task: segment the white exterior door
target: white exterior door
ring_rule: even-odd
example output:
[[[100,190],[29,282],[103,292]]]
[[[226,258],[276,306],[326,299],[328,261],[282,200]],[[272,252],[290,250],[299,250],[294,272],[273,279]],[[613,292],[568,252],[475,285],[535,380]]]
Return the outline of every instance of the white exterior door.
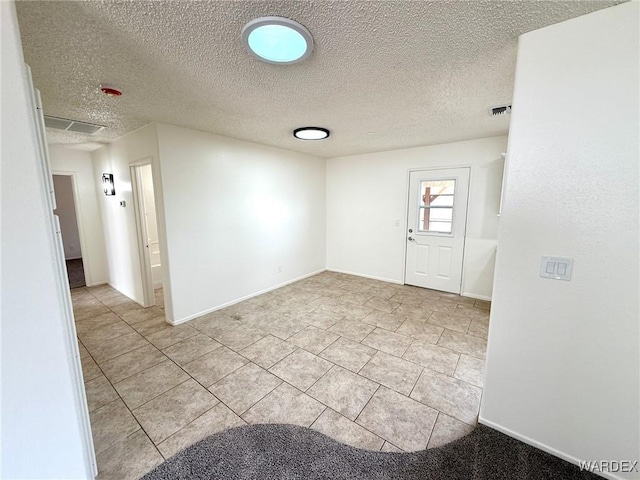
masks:
[[[456,168],[454,169],[428,170],[410,172],[406,260],[405,283],[411,285],[459,294],[461,290],[462,273],[470,168]]]

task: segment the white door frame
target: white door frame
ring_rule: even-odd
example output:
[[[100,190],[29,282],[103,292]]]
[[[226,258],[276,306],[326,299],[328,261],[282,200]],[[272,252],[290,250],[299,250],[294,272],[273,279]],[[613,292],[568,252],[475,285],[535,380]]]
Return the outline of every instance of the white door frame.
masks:
[[[140,271],[143,290],[143,307],[150,307],[156,304],[154,291],[148,240],[147,228],[145,218],[146,210],[145,210],[142,185],[142,179],[138,168],[148,165],[152,166],[153,161],[153,157],[146,157],[142,159],[130,164],[130,168],[132,191],[136,225],[138,249],[140,260]]]
[[[56,175],[69,176],[71,179],[72,190],[73,196],[77,227],[78,227],[82,261],[86,286],[91,286],[93,285],[90,267],[89,263],[86,259],[86,247],[87,243],[82,219],[80,202],[79,201],[76,177],[76,173],[72,171],[53,170],[51,175]]]
[[[409,222],[408,215],[410,198],[409,198],[411,182],[410,178],[412,172],[427,171],[436,171],[446,169],[469,168],[469,183],[466,203],[466,208],[467,212],[465,220],[465,232],[463,245],[462,260],[461,297],[465,289],[465,278],[466,264],[465,260],[466,248],[466,240],[468,229],[469,214],[468,214],[469,200],[471,197],[474,169],[472,164],[461,164],[459,165],[445,165],[434,167],[419,167],[408,169],[406,174],[405,197],[406,201],[404,205],[403,253],[402,258],[402,281],[406,286],[406,272],[407,238],[409,226]]]

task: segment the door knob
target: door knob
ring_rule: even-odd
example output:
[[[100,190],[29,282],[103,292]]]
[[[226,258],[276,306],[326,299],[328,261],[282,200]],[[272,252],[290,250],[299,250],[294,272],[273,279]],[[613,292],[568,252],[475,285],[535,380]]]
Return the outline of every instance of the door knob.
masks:
[[[408,231],[409,233],[413,233],[413,229],[409,229]]]
[[[410,241],[414,241],[414,238],[410,237],[408,237],[409,242]]]

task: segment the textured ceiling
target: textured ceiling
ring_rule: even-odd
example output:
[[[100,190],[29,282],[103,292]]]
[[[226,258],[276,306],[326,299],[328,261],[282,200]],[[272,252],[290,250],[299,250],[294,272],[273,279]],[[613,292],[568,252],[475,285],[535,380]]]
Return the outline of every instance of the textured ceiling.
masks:
[[[330,1],[216,1],[205,2],[185,1],[68,1],[19,1],[17,7],[26,61],[32,68],[35,84],[42,92],[45,114],[106,125],[107,129],[93,136],[48,130],[50,143],[85,143],[108,142],[154,120],[327,157],[457,141],[507,133],[509,116],[490,118],[488,107],[511,102],[517,38],[520,34],[613,5],[620,1]],[[278,66],[260,62],[244,51],[241,42],[241,27],[250,20],[265,15],[285,16],[300,22],[312,32],[316,46],[310,59],[296,65]],[[292,129],[306,124],[331,128],[331,138],[321,142],[302,142],[291,137]],[[122,98],[104,97],[97,89],[99,83],[112,83],[124,89]]]

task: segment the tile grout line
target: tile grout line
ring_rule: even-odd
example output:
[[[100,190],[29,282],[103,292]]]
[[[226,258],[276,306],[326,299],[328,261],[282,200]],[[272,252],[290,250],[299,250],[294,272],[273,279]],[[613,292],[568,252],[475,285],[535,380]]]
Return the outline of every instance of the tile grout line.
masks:
[[[314,385],[315,385],[330,372],[336,367],[344,368],[338,365],[333,363],[334,362],[329,362],[332,363],[332,367],[329,369],[314,382],[310,385],[304,393],[305,393],[312,389]],[[316,399],[316,398],[309,394],[308,395],[321,403],[320,400]]]
[[[379,435],[373,432],[366,427],[358,423],[357,424],[355,420],[351,420],[344,415],[339,412],[328,406],[327,405],[326,410],[330,410],[334,412],[336,414],[342,417],[349,422],[350,422],[368,432],[383,441],[383,445],[387,440],[382,437]],[[334,440],[338,440],[328,435],[326,435],[330,438],[333,438]],[[350,445],[345,442],[340,442],[348,445]],[[366,409],[366,404],[363,408],[363,411],[365,407]],[[359,417],[356,417],[356,421],[357,419]],[[361,447],[357,447],[355,448],[359,448]],[[375,391],[374,394],[375,396]],[[374,450],[369,450],[372,451]]]
[[[437,424],[438,424],[438,419],[439,419],[441,414],[443,413],[438,410],[435,410],[438,412],[434,421],[434,423],[429,435],[425,449],[426,447],[427,449],[430,442]]]
[[[168,361],[172,363],[176,366],[190,378],[183,381],[154,397],[148,400],[144,403],[138,406],[134,409],[131,409],[127,403],[124,400],[118,391],[115,387],[115,383],[114,385],[109,378],[105,374],[105,377],[122,402],[134,419],[141,429],[145,434],[158,453],[163,459],[166,458],[162,454],[157,447],[161,442],[156,443],[152,440],[150,435],[139,421],[137,417],[132,410],[138,409],[146,405],[150,402],[156,399],[177,387],[189,381],[189,379],[192,379],[198,383],[194,378],[179,365],[158,348],[150,342],[145,338],[150,346],[151,345],[164,356],[165,360],[155,365],[136,373],[126,378],[130,378],[135,375],[144,371],[146,371],[156,366],[165,361]],[[210,394],[220,402],[220,400],[207,389],[203,386]],[[145,346],[139,348],[145,348]],[[126,356],[126,353],[122,354]],[[100,367],[99,363],[98,365],[99,369]],[[179,341],[175,343],[180,343]],[[163,442],[166,438],[162,440]],[[138,349],[134,349],[133,351]],[[126,379],[120,380],[122,381]],[[167,348],[170,346],[166,347]],[[116,358],[118,357],[113,357]]]
[[[133,412],[133,410],[129,407],[113,384],[109,379],[103,372],[105,378],[120,400],[129,413],[137,423],[140,429],[145,435],[156,451],[161,458],[164,458],[151,438],[149,434],[145,429]],[[126,436],[125,438],[128,438],[136,432],[132,432],[131,434]],[[101,370],[100,364],[96,360],[96,363]],[[107,449],[105,451],[111,448],[116,445],[112,445]],[[118,400],[116,399],[114,402]]]
[[[246,424],[248,423],[238,415],[230,406],[225,403],[213,393],[209,392],[219,401],[214,406],[202,413],[175,432],[165,438],[157,444],[151,440],[156,447],[163,443],[167,440],[185,429],[199,419],[221,404],[225,406],[228,409],[237,417]],[[168,459],[160,452],[160,455],[166,460]]]
[[[360,411],[358,413],[354,419],[353,422],[361,426],[357,421],[360,416],[362,413],[367,407],[373,398],[383,385],[379,384],[378,385],[378,386],[371,396],[367,401]],[[373,382],[376,383],[378,382]]]
[[[425,405],[424,403],[412,397],[411,396],[424,372],[426,368],[427,367],[423,367],[416,381],[412,387],[410,392],[408,396],[407,397],[416,401],[417,401],[422,404]],[[432,407],[428,406],[431,408],[434,408]]]
[[[160,365],[170,359],[166,358],[166,355],[164,359],[153,365],[147,367],[128,376],[114,383],[112,380],[107,377],[107,379],[111,382],[115,390],[115,385],[120,383],[133,377],[136,375],[140,374]],[[132,350],[132,351],[126,353],[121,356],[123,356],[136,350]],[[146,346],[143,346],[139,348],[146,348]],[[118,358],[120,357],[115,357]],[[107,360],[110,361],[112,360]],[[106,373],[105,376],[106,378]]]

